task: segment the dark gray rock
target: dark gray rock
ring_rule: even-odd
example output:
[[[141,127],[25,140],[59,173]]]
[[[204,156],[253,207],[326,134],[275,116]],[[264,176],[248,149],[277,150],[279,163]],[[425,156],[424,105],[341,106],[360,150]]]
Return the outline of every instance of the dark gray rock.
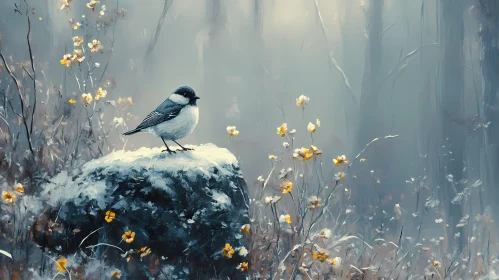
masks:
[[[248,262],[248,257],[240,256],[238,248],[247,247],[247,238],[241,231],[241,226],[249,223],[249,204],[246,185],[236,159],[228,150],[208,144],[192,147],[196,150],[169,155],[158,148],[152,149],[142,148],[132,152],[118,151],[84,165],[80,174],[74,177],[62,173],[52,179],[50,184],[45,185],[42,194],[52,207],[37,219],[32,232],[34,240],[43,248],[63,256],[76,256],[83,264],[92,258],[102,259],[120,269],[125,279],[211,279],[244,279],[246,274],[235,270],[240,262]],[[141,259],[136,252],[132,255],[134,260],[128,262],[122,251],[135,250],[143,247],[151,248],[152,253]],[[231,244],[236,251],[230,260],[222,255],[222,250],[226,243]],[[126,243],[121,239],[126,229],[135,232],[134,242]],[[116,217],[111,223],[105,222],[105,214],[108,209],[116,213]]]

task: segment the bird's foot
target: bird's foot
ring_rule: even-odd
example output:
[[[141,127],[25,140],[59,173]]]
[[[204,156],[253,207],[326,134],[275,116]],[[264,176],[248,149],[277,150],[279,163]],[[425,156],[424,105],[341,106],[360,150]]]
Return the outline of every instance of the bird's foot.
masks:
[[[195,149],[191,148],[188,148],[182,147],[182,150],[185,151],[192,151]]]
[[[162,152],[168,152],[170,154],[175,153],[177,152],[170,149],[165,149],[167,150],[162,150]]]

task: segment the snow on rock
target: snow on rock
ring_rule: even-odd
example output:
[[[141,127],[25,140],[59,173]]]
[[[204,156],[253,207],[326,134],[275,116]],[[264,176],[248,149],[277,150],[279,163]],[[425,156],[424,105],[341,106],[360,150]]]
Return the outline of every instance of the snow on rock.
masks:
[[[155,277],[159,275],[159,267],[170,266],[179,269],[171,272],[179,279],[217,277],[234,279],[245,278],[235,268],[239,263],[247,260],[236,253],[230,260],[222,256],[222,250],[227,242],[234,248],[247,246],[246,238],[241,238],[241,226],[249,223],[249,212],[247,188],[236,159],[227,149],[219,148],[212,144],[190,146],[194,151],[179,151],[171,155],[158,148],[143,148],[133,151],[117,151],[98,159],[90,161],[82,167],[80,174],[72,177],[66,173],[59,174],[43,187],[42,198],[52,206],[35,221],[33,228],[34,239],[41,246],[60,255],[79,253],[84,257],[104,259],[120,270],[125,277]],[[152,253],[141,260],[137,253],[132,254],[134,261],[129,262],[121,255],[126,251],[139,249],[146,246],[152,249]],[[128,243],[122,240],[122,236],[127,229],[135,233],[134,241]],[[117,215],[113,221],[107,222],[104,217],[109,209]]]

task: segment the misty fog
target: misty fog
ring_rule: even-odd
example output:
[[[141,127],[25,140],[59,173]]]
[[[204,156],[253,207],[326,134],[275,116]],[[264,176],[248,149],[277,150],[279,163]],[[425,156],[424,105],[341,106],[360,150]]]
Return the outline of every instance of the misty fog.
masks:
[[[498,167],[487,158],[498,156],[487,152],[487,145],[496,144],[486,140],[483,128],[474,130],[473,115],[483,116],[483,79],[480,60],[483,56],[479,33],[480,19],[471,9],[475,0],[457,0],[453,18],[445,5],[448,0],[186,0],[145,1],[110,0],[101,2],[110,10],[126,9],[125,15],[101,31],[101,42],[110,58],[104,79],[113,80],[116,86],[109,91],[107,98],[132,97],[135,102],[129,111],[136,117],[126,122],[129,129],[133,128],[179,86],[187,85],[193,88],[199,97],[200,121],[193,134],[179,141],[182,145],[212,143],[226,148],[236,155],[250,189],[259,175],[266,176],[273,164],[267,159],[270,154],[281,155],[283,139],[274,132],[283,122],[296,131],[296,146],[310,145],[310,135],[306,129],[309,122],[321,121],[320,131],[313,135],[313,143],[323,151],[324,170],[333,175],[332,159],[343,154],[352,159],[373,139],[395,134],[399,136],[389,141],[379,141],[366,157],[369,165],[358,167],[355,178],[348,178],[350,186],[358,196],[358,205],[365,207],[390,199],[380,208],[393,212],[393,205],[399,203],[411,214],[417,205],[411,178],[424,178],[430,193],[454,210],[450,202],[460,190],[447,191],[448,175],[471,183],[482,179],[484,194],[472,198],[474,215],[482,213],[486,205],[493,206],[497,197],[491,173]],[[65,82],[64,69],[59,66],[60,58],[72,48],[72,33],[67,17],[82,21],[83,7],[61,10],[59,1],[30,1],[34,11],[32,22],[32,44],[35,61],[48,63],[46,75],[56,89]],[[0,30],[3,53],[17,60],[27,60],[26,19],[14,10],[21,0],[5,0],[0,2]],[[162,140],[144,132],[126,138],[126,149],[163,146]],[[462,91],[462,111],[441,105],[456,96],[456,91]],[[296,98],[302,94],[311,98],[305,110],[295,105]],[[241,135],[232,138],[227,135],[226,126],[236,126]],[[77,88],[72,83],[65,94],[78,100]],[[455,165],[452,157],[462,153],[462,164]],[[456,69],[461,64],[463,77],[455,77]],[[452,174],[451,167],[463,170],[463,174]],[[456,45],[462,32],[462,52]],[[364,183],[374,175],[380,182]],[[108,63],[102,54],[101,66]],[[453,55],[462,56],[461,62],[455,60]],[[112,135],[112,141],[120,141],[117,135]],[[448,135],[461,135],[458,141]],[[446,212],[448,216],[463,215]],[[375,5],[381,5],[377,15]],[[372,44],[379,44],[375,51]],[[164,22],[160,22],[164,10]]]

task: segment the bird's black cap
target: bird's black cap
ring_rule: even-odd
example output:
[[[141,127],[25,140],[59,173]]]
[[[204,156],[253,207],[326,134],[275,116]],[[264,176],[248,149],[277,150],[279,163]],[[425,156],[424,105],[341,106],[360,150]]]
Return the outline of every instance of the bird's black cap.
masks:
[[[178,94],[190,99],[199,99],[199,97],[197,97],[195,92],[191,87],[187,86],[182,86],[175,90],[174,94]]]

